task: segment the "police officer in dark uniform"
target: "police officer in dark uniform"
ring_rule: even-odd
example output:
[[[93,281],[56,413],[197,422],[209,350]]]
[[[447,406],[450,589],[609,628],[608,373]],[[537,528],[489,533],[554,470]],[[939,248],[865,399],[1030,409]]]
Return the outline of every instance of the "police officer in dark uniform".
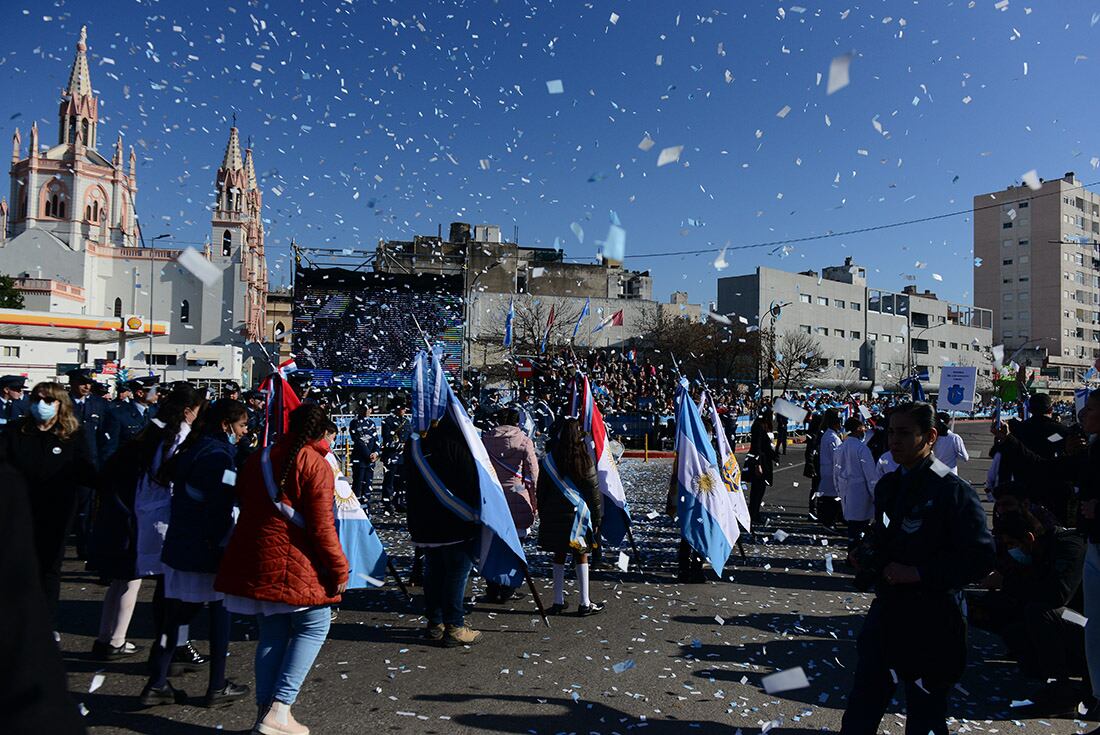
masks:
[[[240,400],[241,389],[239,384],[234,381],[229,381],[222,386],[221,399]]]
[[[108,404],[105,399],[94,394],[94,380],[86,368],[78,368],[68,372],[69,390],[75,416],[80,420],[89,455],[93,463],[97,463],[100,456],[101,429],[108,413]],[[78,498],[77,515],[75,526],[78,558],[87,559],[86,544],[90,534],[95,495],[94,487],[78,486],[77,491]]]
[[[962,588],[983,578],[994,568],[995,550],[985,513],[973,488],[936,459],[931,452],[937,438],[932,406],[918,401],[897,407],[890,417],[889,448],[900,468],[881,479],[875,487],[875,516],[861,543],[855,546],[848,559],[856,569],[856,585],[864,589],[874,588],[875,595],[858,640],[858,663],[841,730],[842,735],[874,735],[900,681],[906,689],[906,733],[913,735],[947,735],[947,696],[962,674],[966,664],[966,623],[962,610]]]
[[[359,415],[350,422],[349,429],[352,442],[353,493],[364,503],[368,503],[374,472],[374,463],[378,457],[378,439],[376,427],[370,416],[370,406],[365,404],[359,408]]]
[[[0,431],[6,425],[15,421],[28,413],[29,409],[28,401],[23,395],[27,377],[15,375],[0,376]]]
[[[264,439],[266,420],[266,401],[263,393],[256,390],[249,390],[244,393],[245,404],[248,414],[248,432],[239,442],[237,452],[237,466],[243,466],[245,459],[260,448]]]
[[[103,435],[99,443],[100,453],[100,464],[104,463],[118,448],[138,435],[156,415],[157,390],[159,379],[155,376],[145,376],[131,381],[127,384],[133,396],[132,400],[116,402],[111,408],[102,424],[101,431]]]
[[[388,513],[394,510],[403,511],[405,503],[405,480],[404,475],[405,449],[411,433],[411,426],[404,403],[396,403],[393,408],[393,413],[384,419],[382,426],[382,459],[385,466],[385,473],[382,490],[383,513]]]

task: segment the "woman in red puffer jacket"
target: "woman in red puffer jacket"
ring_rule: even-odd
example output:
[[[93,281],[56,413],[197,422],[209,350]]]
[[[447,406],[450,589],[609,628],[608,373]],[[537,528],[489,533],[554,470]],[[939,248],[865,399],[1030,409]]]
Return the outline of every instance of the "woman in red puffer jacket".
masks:
[[[290,415],[288,435],[248,459],[237,487],[241,515],[224,554],[214,587],[227,595],[225,605],[232,612],[257,615],[260,636],[255,659],[258,714],[255,730],[263,735],[303,735],[308,732],[289,711],[327,635],[331,619],[329,605],[338,603],[347,585],[349,566],[341,548],[333,520],[334,476],[324,457],[330,449],[323,439],[328,420],[325,410],[316,404],[303,404]]]

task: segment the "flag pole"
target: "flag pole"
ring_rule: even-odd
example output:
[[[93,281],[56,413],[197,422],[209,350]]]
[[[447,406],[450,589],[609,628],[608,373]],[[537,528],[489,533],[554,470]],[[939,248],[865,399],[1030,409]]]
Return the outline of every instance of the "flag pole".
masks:
[[[387,558],[387,568],[401,591],[407,599],[411,599],[411,596],[407,588],[398,573],[391,558]]]
[[[531,577],[529,568],[525,564],[524,573],[525,579],[530,591],[531,591],[533,600],[540,615],[544,623],[545,627],[550,628],[550,623],[542,602],[538,592]]]

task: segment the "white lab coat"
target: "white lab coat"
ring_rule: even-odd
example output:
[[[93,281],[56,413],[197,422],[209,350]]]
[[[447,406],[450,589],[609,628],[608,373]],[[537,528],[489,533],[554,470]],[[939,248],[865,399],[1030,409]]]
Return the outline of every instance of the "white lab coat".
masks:
[[[946,434],[938,438],[935,444],[933,452],[936,458],[949,467],[953,474],[958,475],[957,465],[959,461],[966,462],[970,459],[962,439],[959,435],[949,430]]]
[[[818,490],[818,497],[838,497],[838,491],[835,481],[835,452],[841,446],[842,442],[838,434],[831,429],[827,429],[822,435],[820,447],[820,466],[821,478]]]
[[[878,467],[870,450],[860,438],[850,435],[835,452],[835,481],[842,503],[844,518],[848,521],[870,521],[874,516],[874,489],[880,477]]]
[[[893,458],[891,453],[888,451],[880,456],[877,465],[880,478],[898,469],[899,465]]]

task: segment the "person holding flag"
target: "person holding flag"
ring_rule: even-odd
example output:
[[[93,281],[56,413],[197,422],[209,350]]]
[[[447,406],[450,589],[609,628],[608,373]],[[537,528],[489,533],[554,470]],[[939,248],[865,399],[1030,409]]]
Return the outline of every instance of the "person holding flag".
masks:
[[[687,379],[682,379],[677,394],[675,453],[673,468],[675,506],[670,502],[669,509],[679,520],[682,539],[709,563],[720,578],[726,562],[739,536],[739,531],[731,493],[727,491],[716,454],[711,444],[697,407],[689,394]]]
[[[571,415],[580,417],[583,432],[591,439],[588,445],[590,455],[596,467],[599,488],[604,500],[602,519],[596,526],[599,535],[610,547],[618,547],[629,534],[631,520],[622,482],[610,448],[608,433],[600,411],[594,400],[588,377],[581,373],[576,373],[571,388]]]
[[[553,554],[553,579],[554,599],[548,613],[560,614],[569,608],[564,599],[564,567],[567,555],[573,554],[580,597],[576,615],[587,616],[603,612],[605,605],[590,600],[588,554],[596,548],[603,506],[597,473],[581,422],[571,417],[562,420],[556,435],[541,463],[538,480],[537,501],[541,518],[538,536],[538,547]]]
[[[583,321],[590,311],[590,298],[586,298],[586,301],[579,315],[575,324],[571,338],[571,343],[575,342],[578,332]]]
[[[466,584],[472,566],[489,582],[510,587],[527,574],[527,564],[505,495],[486,451],[466,411],[446,381],[438,348],[429,361],[425,352],[419,351],[414,361],[412,433],[406,450],[410,467],[408,482],[407,519],[412,542],[425,554],[424,593],[427,622],[426,637],[445,646],[463,646],[479,642],[481,634],[465,625],[463,603]]]

